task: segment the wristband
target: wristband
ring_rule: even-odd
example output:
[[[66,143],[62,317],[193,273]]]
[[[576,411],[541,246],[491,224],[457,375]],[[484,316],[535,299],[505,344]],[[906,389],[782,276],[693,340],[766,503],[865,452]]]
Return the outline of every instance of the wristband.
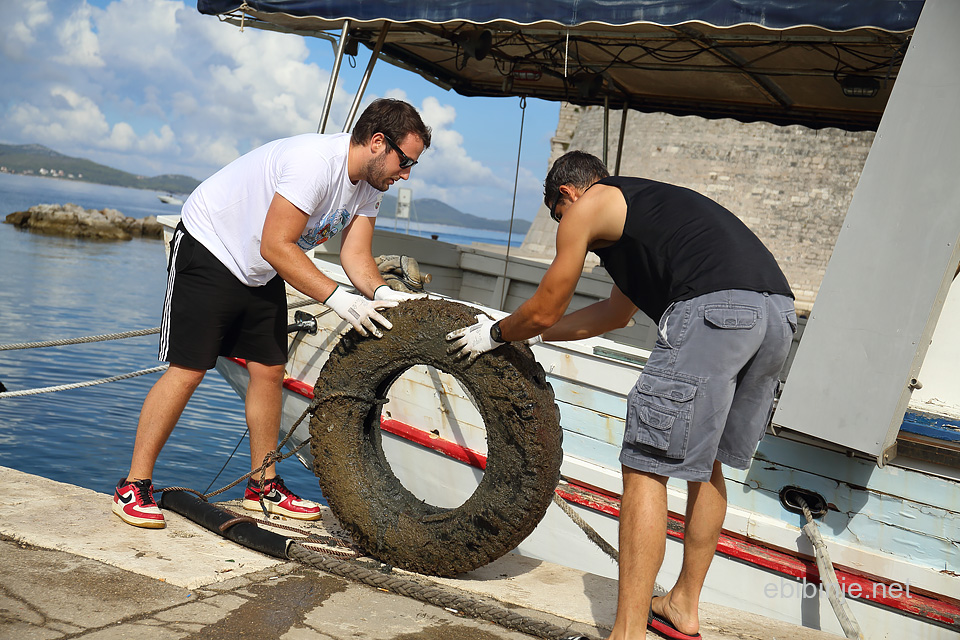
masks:
[[[495,343],[502,344],[506,342],[502,337],[500,326],[500,321],[496,321],[491,327],[490,332],[490,337]]]

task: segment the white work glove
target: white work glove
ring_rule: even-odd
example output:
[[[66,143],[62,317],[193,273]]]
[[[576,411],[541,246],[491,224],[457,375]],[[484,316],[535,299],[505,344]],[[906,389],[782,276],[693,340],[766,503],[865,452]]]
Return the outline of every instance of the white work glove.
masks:
[[[426,293],[418,294],[394,290],[387,285],[382,285],[377,287],[374,293],[374,300],[380,301],[381,300],[401,302],[407,300],[420,299],[428,297]]]
[[[333,293],[322,303],[335,311],[342,319],[348,321],[362,336],[368,336],[368,331],[378,338],[382,337],[382,333],[376,323],[389,330],[393,325],[377,311],[396,306],[398,302],[391,300],[372,301],[360,295],[352,294],[337,286]]]
[[[530,346],[543,342],[542,335],[537,335],[523,341]]]
[[[475,315],[477,323],[451,332],[446,335],[446,341],[451,342],[446,351],[451,355],[457,354],[459,358],[467,358],[467,365],[472,364],[480,355],[497,347],[504,343],[495,342],[491,336],[491,327],[497,321],[480,315]]]

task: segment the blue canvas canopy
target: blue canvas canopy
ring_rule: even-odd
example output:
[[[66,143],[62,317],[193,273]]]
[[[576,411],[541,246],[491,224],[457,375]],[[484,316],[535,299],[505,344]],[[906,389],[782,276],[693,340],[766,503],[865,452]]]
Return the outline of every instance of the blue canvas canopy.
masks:
[[[821,0],[762,2],[746,0],[527,0],[383,1],[301,0],[274,1],[198,0],[198,10],[239,25],[335,39],[339,33],[372,49],[383,34],[380,57],[420,74],[434,82],[468,96],[530,96],[585,105],[598,104],[683,115],[695,115],[856,130],[876,128],[923,5],[922,0],[864,0],[844,2]]]

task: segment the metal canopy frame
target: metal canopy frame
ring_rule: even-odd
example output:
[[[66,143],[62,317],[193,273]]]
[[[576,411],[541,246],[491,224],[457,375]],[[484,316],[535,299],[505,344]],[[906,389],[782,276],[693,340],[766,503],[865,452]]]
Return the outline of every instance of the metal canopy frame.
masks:
[[[237,25],[337,40],[335,30],[340,30],[338,59],[349,37],[374,51],[351,114],[355,113],[375,60],[380,58],[466,96],[521,96],[684,115],[859,130],[879,128],[773,421],[786,432],[875,458],[882,466],[894,456],[896,439],[911,390],[960,257],[960,181],[956,180],[960,142],[960,41],[952,31],[960,22],[960,5],[953,0],[926,0],[921,13],[917,0],[839,3],[836,11],[849,17],[859,11],[898,8],[897,29],[860,26],[838,31],[803,23],[714,25],[694,19],[666,25],[648,21],[611,24],[596,22],[539,22],[393,19],[370,16],[328,18],[311,10],[342,5],[334,0],[301,0],[284,3],[252,0],[240,7],[227,0],[200,0],[198,8]],[[414,6],[442,12],[446,3],[425,0],[417,5],[385,2],[349,5],[365,12],[373,5],[415,11]],[[466,56],[468,38],[483,30],[490,31],[490,50],[483,55]],[[832,4],[813,2],[732,3],[738,5],[775,5],[787,12]],[[850,77],[862,91],[876,90],[874,97],[851,97],[842,90]],[[648,4],[557,0],[563,6]],[[731,2],[687,2],[669,7],[714,7]],[[475,8],[489,5],[454,2],[457,7]]]
[[[328,36],[348,26],[349,38],[375,50],[383,25],[390,25],[390,36],[383,42],[380,57],[466,96],[523,96],[588,105],[628,106],[639,111],[800,125],[816,128],[835,127],[850,130],[874,130],[878,125],[912,32],[910,28],[897,31],[864,25],[838,31],[801,22],[786,29],[740,23],[718,26],[697,20],[714,2],[687,2],[689,19],[672,25],[648,21],[617,23],[590,22],[591,16],[576,3],[560,3],[582,19],[566,25],[545,20],[523,25],[506,18],[479,23],[448,16],[457,14],[436,2],[425,2],[424,15],[441,14],[437,21],[423,19],[403,21],[369,17],[370,6],[325,1],[287,2],[252,1],[232,8],[229,2],[209,0],[198,3],[202,11],[217,12],[223,20],[239,25],[315,37],[320,32]],[[879,12],[897,5],[902,13],[919,12],[917,0],[894,3],[874,0],[864,3]],[[813,22],[824,17],[815,14],[818,2],[790,3],[788,9]],[[844,93],[845,83],[853,81],[875,88],[873,97],[852,97]],[[486,31],[490,40],[489,50],[471,55],[471,41]],[[400,4],[379,3],[385,11],[401,12]],[[914,24],[905,18],[895,22],[898,27]]]

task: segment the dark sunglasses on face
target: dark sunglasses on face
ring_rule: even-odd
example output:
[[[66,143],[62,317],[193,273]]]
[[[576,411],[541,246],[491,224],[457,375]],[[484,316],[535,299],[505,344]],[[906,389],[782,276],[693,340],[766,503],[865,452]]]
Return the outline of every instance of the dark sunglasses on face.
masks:
[[[416,165],[418,161],[408,157],[390,137],[385,134],[382,134],[386,141],[397,154],[400,160],[400,164],[399,165],[400,169],[406,169]]]
[[[559,194],[557,198],[554,202],[550,209],[550,217],[555,221],[559,223],[562,217],[555,212],[561,198]]]

